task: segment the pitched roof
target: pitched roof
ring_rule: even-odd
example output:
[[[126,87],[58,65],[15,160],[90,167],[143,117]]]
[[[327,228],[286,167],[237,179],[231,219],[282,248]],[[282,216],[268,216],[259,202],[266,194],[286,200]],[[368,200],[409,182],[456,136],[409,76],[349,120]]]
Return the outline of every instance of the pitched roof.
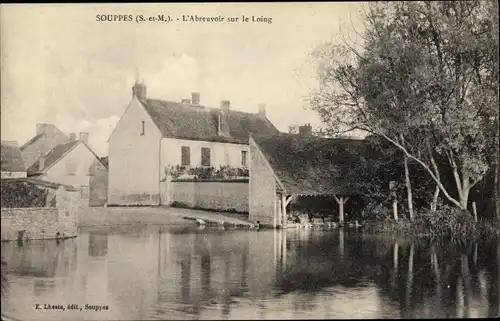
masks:
[[[58,145],[55,147],[45,155],[45,159],[44,168],[40,170],[39,166],[40,158],[35,161],[33,165],[28,168],[27,173],[28,175],[32,175],[40,173],[46,170],[58,161],[79,143],[81,141],[70,141],[70,142],[63,144]]]
[[[322,138],[311,136],[307,137],[283,133],[274,136],[252,136],[259,149],[264,155],[280,181],[284,186],[286,193],[304,195],[335,194],[348,194],[356,193],[350,183],[343,178],[344,174],[362,160],[362,148],[365,142],[361,140]]]
[[[0,165],[1,171],[10,172],[25,172],[26,170],[23,160],[21,151],[18,146],[17,142],[11,141],[1,141],[1,154]]]
[[[164,137],[169,137],[185,139],[213,141],[240,143],[248,143],[248,138],[250,133],[266,135],[273,135],[279,133],[275,126],[266,118],[255,114],[238,111],[230,110],[228,115],[229,131],[230,136],[220,136],[217,131],[218,117],[220,109],[168,101],[149,99],[142,99],[141,102],[145,109],[158,127]]]
[[[21,146],[20,149],[23,150],[35,142],[40,138],[46,134],[42,133],[40,134],[38,134],[33,137]]]
[[[28,168],[27,173],[29,175],[36,175],[41,173],[49,169],[63,157],[68,153],[79,143],[84,144],[89,150],[104,167],[108,168],[107,164],[87,145],[83,142],[79,140],[74,141],[70,141],[66,143],[58,145],[55,147],[45,155],[45,159],[44,168],[40,170],[39,166],[40,158],[39,158]]]

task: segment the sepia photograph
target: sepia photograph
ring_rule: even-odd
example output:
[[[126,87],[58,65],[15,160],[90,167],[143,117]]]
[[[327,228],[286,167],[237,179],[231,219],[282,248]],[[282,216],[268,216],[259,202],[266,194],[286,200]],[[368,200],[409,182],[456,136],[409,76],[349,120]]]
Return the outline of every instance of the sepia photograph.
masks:
[[[464,1],[372,1],[308,2],[0,4],[1,208],[1,321],[164,320],[242,320],[500,318],[499,2],[495,0]]]

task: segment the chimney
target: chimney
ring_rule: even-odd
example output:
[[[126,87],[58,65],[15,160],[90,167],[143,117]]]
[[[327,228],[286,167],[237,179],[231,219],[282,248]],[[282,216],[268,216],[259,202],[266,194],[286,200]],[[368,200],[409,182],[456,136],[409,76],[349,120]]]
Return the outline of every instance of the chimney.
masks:
[[[46,132],[47,124],[45,123],[37,123],[36,126],[36,134],[38,135],[42,134]]]
[[[143,79],[141,83],[138,83],[137,80],[132,88],[134,98],[134,96],[140,99],[146,99],[147,97],[147,88],[145,84]]]
[[[308,124],[301,126],[299,126],[299,135],[304,136],[311,136],[312,134],[312,127],[308,122]]]
[[[191,101],[193,105],[199,105],[200,103],[200,93],[194,92],[191,95]]]
[[[261,103],[259,104],[258,105],[258,115],[263,118],[266,118],[266,104],[262,103]]]
[[[222,100],[221,103],[221,110],[226,113],[229,112],[230,106],[230,101],[228,100]]]
[[[71,134],[70,132],[70,141],[76,141],[76,133],[72,132]]]
[[[79,135],[79,140],[85,143],[86,144],[88,144],[89,133],[87,132],[80,132]]]
[[[190,99],[182,99],[182,103],[185,104],[190,104]]]
[[[45,164],[45,155],[40,155],[39,159],[38,160],[39,162],[38,171],[41,172],[44,170]]]

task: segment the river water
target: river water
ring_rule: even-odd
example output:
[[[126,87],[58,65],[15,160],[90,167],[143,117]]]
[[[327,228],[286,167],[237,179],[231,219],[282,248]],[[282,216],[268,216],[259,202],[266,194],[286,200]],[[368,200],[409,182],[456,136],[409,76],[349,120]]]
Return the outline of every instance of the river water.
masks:
[[[1,257],[7,264],[2,270],[6,276],[2,292],[2,314],[17,320],[157,320],[180,319],[259,319],[350,318],[416,318],[489,317],[498,316],[500,303],[500,241],[462,245],[414,242],[384,238],[352,229],[327,231],[312,229],[242,231],[187,227],[172,227],[153,225],[135,225],[110,228],[81,228],[78,238],[62,241],[32,241],[22,246],[14,242],[1,243]],[[53,307],[62,306],[65,310],[45,309],[46,305]]]

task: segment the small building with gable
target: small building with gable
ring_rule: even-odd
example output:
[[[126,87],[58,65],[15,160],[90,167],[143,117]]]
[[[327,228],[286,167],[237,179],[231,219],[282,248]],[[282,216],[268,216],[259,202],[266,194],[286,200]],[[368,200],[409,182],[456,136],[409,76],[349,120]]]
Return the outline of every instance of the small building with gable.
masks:
[[[80,132],[77,140],[76,133],[72,133],[68,137],[52,124],[37,124],[37,135],[21,147],[23,157],[27,162],[27,175],[28,177],[60,184],[73,186],[79,190],[80,195],[81,205],[92,206],[102,206],[106,203],[107,197],[107,167],[101,158],[88,146],[89,132]]]
[[[313,136],[310,125],[300,127],[300,134],[287,134],[283,133],[273,136],[252,135],[249,142],[250,146],[249,219],[254,222],[259,221],[261,225],[277,228],[285,228],[287,224],[289,204],[299,197],[331,196],[338,205],[338,212],[334,210],[341,224],[344,220],[344,206],[351,196],[356,195],[356,184],[345,179],[346,173],[356,166],[362,165],[364,140],[324,138]]]

